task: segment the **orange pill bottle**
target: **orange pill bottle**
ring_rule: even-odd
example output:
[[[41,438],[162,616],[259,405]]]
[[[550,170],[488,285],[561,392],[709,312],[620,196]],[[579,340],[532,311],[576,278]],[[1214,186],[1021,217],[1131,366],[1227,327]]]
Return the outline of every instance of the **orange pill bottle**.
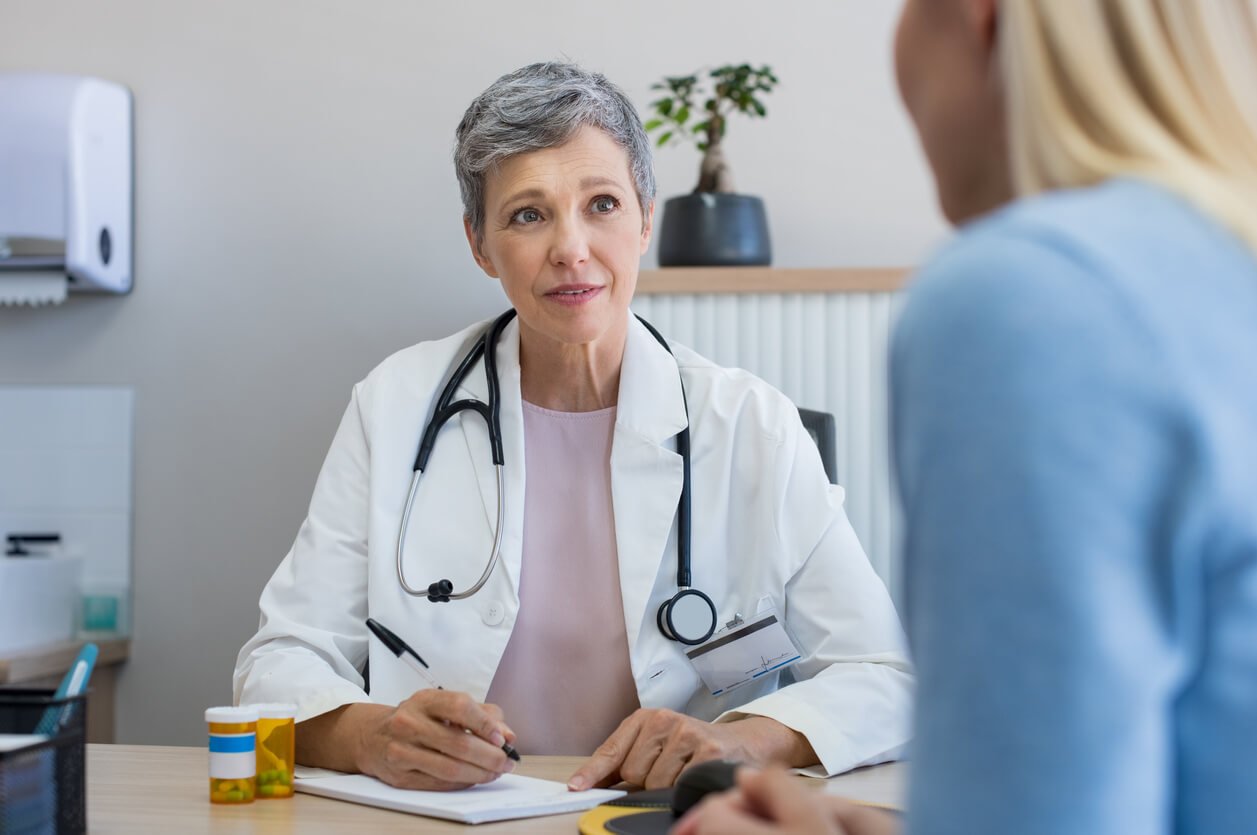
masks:
[[[205,710],[205,718],[209,728],[209,773],[210,799],[212,803],[231,804],[252,803],[256,794],[256,743],[258,711],[251,707],[216,707]]]

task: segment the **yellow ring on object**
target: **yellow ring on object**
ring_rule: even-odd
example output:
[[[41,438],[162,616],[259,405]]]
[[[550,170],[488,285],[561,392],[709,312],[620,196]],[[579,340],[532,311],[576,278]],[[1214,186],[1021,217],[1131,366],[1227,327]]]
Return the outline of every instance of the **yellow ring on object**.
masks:
[[[605,826],[607,822],[624,816],[648,812],[657,812],[661,809],[657,807],[639,807],[600,805],[588,811],[582,815],[578,822],[580,835],[608,835],[608,831]]]
[[[604,804],[596,807],[584,813],[578,821],[580,835],[611,835],[606,827],[607,822],[628,815],[650,812],[657,812],[666,807],[637,807],[608,805]],[[902,809],[887,804],[844,798],[854,804],[900,814]]]

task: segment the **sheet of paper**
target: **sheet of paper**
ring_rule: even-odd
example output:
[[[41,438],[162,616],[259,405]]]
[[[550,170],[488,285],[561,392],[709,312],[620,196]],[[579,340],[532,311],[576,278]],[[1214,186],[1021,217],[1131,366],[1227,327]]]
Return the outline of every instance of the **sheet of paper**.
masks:
[[[417,791],[394,788],[366,775],[346,774],[329,777],[302,778],[300,768],[293,786],[297,791],[394,810],[468,823],[478,823],[582,811],[625,794],[618,790],[597,789],[571,793],[563,783],[511,774],[505,775],[494,782],[452,792]]]

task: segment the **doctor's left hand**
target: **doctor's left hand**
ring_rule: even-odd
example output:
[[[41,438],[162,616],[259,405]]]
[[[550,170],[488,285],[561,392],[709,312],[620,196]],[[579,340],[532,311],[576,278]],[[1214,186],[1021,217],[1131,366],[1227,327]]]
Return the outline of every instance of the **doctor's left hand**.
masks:
[[[812,765],[818,761],[812,747],[801,734],[772,719],[756,716],[714,725],[667,709],[639,709],[626,718],[585,764],[573,774],[567,785],[573,791],[609,786],[622,781],[652,789],[672,786],[681,771],[691,765],[714,759],[728,759],[756,765],[775,764],[796,767]]]

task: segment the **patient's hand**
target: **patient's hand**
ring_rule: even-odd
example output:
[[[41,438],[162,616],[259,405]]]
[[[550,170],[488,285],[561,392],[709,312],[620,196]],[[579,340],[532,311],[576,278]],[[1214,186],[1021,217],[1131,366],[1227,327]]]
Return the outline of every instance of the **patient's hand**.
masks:
[[[747,763],[804,766],[818,762],[815,753],[802,735],[774,720],[756,716],[726,723],[712,724],[665,709],[639,709],[624,720],[617,729],[574,774],[568,783],[569,788],[578,791],[597,786],[607,786],[623,781],[649,788],[671,787],[680,772],[690,765],[713,759],[729,759]]]
[[[799,780],[779,770],[758,772],[748,769],[739,769],[736,776],[738,788],[720,795],[710,795],[683,817],[671,831],[671,835],[899,835],[899,822],[891,815],[835,797],[826,796],[805,788]]]
[[[491,781],[515,768],[500,746],[515,735],[504,722],[501,710],[493,705],[478,703],[465,693],[431,689],[419,691],[396,707],[366,703],[352,704],[302,723],[297,734],[300,763],[365,773],[396,787],[427,790],[453,790]]]

